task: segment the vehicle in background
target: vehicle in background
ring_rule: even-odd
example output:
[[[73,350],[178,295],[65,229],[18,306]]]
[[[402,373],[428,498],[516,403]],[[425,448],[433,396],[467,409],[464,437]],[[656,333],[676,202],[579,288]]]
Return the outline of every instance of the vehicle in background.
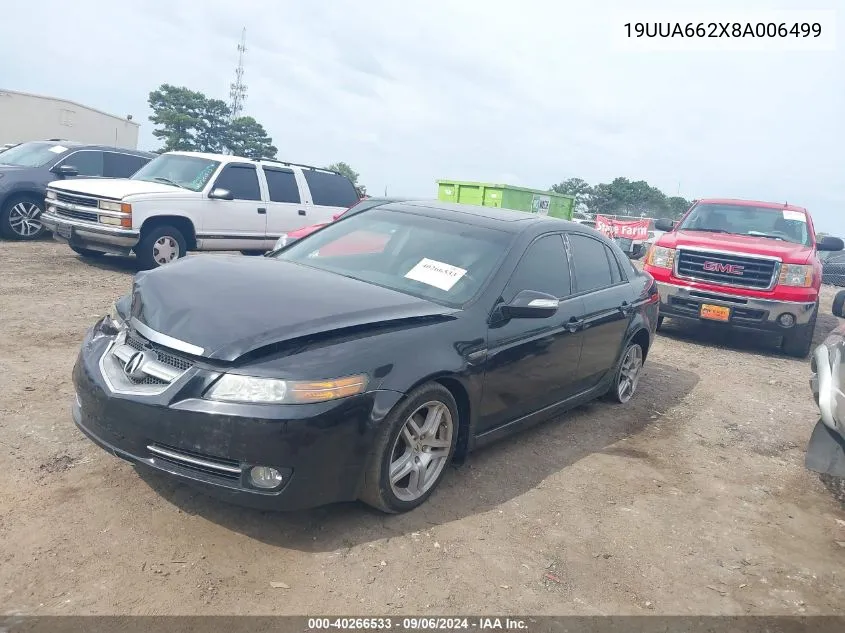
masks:
[[[655,223],[655,229],[666,231],[649,250],[644,267],[657,281],[661,297],[660,318],[680,319],[719,324],[724,326],[771,333],[782,337],[782,350],[790,356],[805,357],[810,349],[818,311],[822,269],[818,251],[839,251],[843,249],[843,240],[830,237],[816,240],[811,217],[804,208],[791,205],[754,201],[723,199],[703,199],[697,201],[678,223],[663,219]]]
[[[135,254],[142,269],[155,268],[185,256],[188,251],[236,251],[260,255],[269,250],[280,236],[310,224],[330,222],[333,216],[358,201],[357,191],[347,177],[330,170],[280,161],[254,160],[235,156],[186,152],[168,152],[156,158],[129,179],[109,181],[90,180],[52,183],[47,193],[47,210],[43,220],[58,240],[67,242],[73,250],[84,257],[94,257],[109,253],[123,255]]]
[[[55,140],[35,141],[18,144],[0,153],[0,236],[10,239],[31,240],[40,237],[45,230],[42,220],[46,190],[49,182],[59,179],[68,182],[80,178],[124,178],[130,176],[156,156],[150,153],[105,146],[85,144]]]
[[[826,485],[837,488],[834,492],[840,494],[845,488],[843,484],[845,480],[845,325],[840,324],[814,352],[811,364],[811,389],[820,411],[820,418],[813,431],[806,450],[805,464],[808,469],[820,474]],[[845,318],[845,290],[838,292],[833,303],[833,314],[840,318]]]
[[[845,286],[845,253],[831,252],[823,252],[819,254],[822,261],[822,283],[840,287]]]
[[[326,222],[307,226],[288,233],[282,234],[276,242],[272,250],[267,253],[268,255],[296,241],[337,220],[341,217],[348,217],[365,210],[391,202],[398,202],[407,201],[407,199],[401,198],[385,198],[367,197],[360,200],[346,210],[336,214],[332,218],[331,222]]]
[[[335,222],[266,258],[194,257],[136,276],[130,293],[117,300],[110,315],[99,320],[85,336],[73,372],[72,417],[80,430],[107,451],[142,467],[152,468],[236,503],[270,509],[297,509],[357,499],[388,513],[405,512],[424,503],[444,477],[453,458],[599,397],[626,404],[635,395],[656,329],[658,294],[651,276],[636,270],[611,240],[573,223],[526,213],[437,202],[389,203]],[[335,256],[330,247],[358,233],[378,234],[384,239],[378,253]]]

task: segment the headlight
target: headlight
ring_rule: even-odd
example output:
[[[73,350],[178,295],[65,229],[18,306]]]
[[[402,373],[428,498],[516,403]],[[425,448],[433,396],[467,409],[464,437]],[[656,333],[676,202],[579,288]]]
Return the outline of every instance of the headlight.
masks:
[[[646,264],[656,267],[670,269],[674,268],[675,249],[674,249],[653,245],[650,249],[646,258]]]
[[[288,234],[282,234],[275,243],[274,250],[277,250],[287,245],[288,238]]]
[[[812,286],[813,268],[809,265],[782,264],[781,270],[778,283],[781,285],[799,287],[808,287]]]
[[[208,399],[232,402],[253,403],[298,404],[323,402],[350,396],[363,392],[367,383],[366,375],[358,375],[323,381],[290,381],[268,378],[254,377],[235,374],[223,374],[204,395]]]
[[[124,212],[128,213],[131,212],[131,205],[125,203],[115,202],[100,200],[98,204],[99,208],[103,210],[119,212]]]
[[[48,190],[46,196],[47,199],[56,199],[57,196],[55,191]],[[0,175],[1,178],[3,176],[1,175]]]

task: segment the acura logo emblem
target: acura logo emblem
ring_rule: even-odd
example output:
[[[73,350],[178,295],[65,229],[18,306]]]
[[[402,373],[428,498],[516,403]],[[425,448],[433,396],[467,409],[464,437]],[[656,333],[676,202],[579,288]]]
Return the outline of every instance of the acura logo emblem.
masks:
[[[147,362],[147,352],[139,351],[132,355],[127,362],[123,370],[126,376],[133,379],[140,379],[146,377],[146,374],[141,367]]]

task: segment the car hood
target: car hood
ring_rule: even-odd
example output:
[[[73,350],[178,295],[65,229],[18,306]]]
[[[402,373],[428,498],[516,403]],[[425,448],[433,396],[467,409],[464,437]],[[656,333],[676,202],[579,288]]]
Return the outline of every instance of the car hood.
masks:
[[[415,297],[343,276],[272,258],[251,258],[214,255],[200,255],[189,257],[155,270],[137,274],[133,286],[131,312],[133,318],[159,333],[199,348],[195,353],[215,360],[234,361],[248,353],[273,345],[315,335],[348,334],[350,329],[417,323],[422,319],[447,317],[459,311]]]
[[[656,243],[661,247],[676,248],[686,246],[725,251],[735,251],[739,254],[753,254],[773,257],[777,257],[788,263],[806,263],[813,254],[813,248],[804,245],[768,238],[739,235],[680,230],[663,234]]]
[[[93,196],[120,199],[134,195],[160,193],[184,193],[188,191],[179,187],[162,183],[128,179],[93,178],[89,179],[60,180],[49,183],[49,187]]]

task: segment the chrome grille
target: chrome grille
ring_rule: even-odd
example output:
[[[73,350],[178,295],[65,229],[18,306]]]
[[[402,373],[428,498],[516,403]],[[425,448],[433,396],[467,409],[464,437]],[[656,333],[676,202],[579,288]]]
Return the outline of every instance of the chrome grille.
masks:
[[[186,359],[165,351],[160,347],[151,343],[133,331],[128,331],[125,343],[139,351],[148,349],[154,351],[158,360],[178,370],[185,371],[191,368],[194,363]]]
[[[78,211],[67,209],[60,207],[56,207],[56,214],[60,216],[81,220],[97,222],[98,220],[98,214]]]
[[[186,468],[230,479],[236,480],[240,478],[241,472],[240,463],[234,460],[201,454],[183,449],[157,443],[148,445],[147,448],[155,459],[165,461]]]
[[[94,198],[63,193],[56,191],[56,200],[64,203],[97,208],[98,206],[98,200]]]
[[[676,267],[676,276],[693,279],[724,285],[760,289],[768,289],[774,286],[779,269],[779,262],[775,260],[709,251],[678,249]]]
[[[100,367],[105,379],[112,391],[119,392],[155,395],[161,393],[181,377],[193,366],[193,362],[153,344],[134,331],[122,331],[101,357]]]

